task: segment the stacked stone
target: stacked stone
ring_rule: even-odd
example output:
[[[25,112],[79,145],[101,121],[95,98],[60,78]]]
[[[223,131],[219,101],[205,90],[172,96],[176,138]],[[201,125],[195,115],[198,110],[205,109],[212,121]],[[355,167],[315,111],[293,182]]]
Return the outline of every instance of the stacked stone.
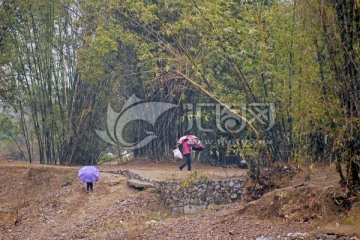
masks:
[[[165,202],[174,212],[185,213],[193,213],[211,206],[215,205],[231,203],[237,201],[242,200],[242,196],[245,179],[234,179],[232,180],[195,180],[188,187],[183,187],[181,181],[163,181],[157,186],[158,190]]]
[[[235,179],[226,179],[204,180],[195,180],[185,184],[181,181],[173,180],[156,180],[148,179],[138,174],[128,171],[127,174],[132,178],[142,181],[154,184],[157,192],[159,193],[167,206],[175,213],[194,213],[210,207],[222,204],[226,204],[242,200],[244,184],[246,180],[245,176]]]

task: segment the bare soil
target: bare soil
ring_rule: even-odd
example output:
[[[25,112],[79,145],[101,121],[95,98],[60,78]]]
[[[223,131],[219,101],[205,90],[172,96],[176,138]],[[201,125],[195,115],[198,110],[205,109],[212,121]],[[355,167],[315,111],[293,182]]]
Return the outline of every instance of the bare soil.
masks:
[[[310,235],[316,233],[334,233],[343,235],[360,237],[360,204],[353,199],[354,204],[350,211],[344,208],[343,189],[339,188],[337,175],[332,165],[320,165],[316,167],[309,180],[305,181],[306,171],[297,171],[278,181],[278,185],[282,187],[268,193],[256,201],[235,203],[221,206],[193,215],[174,216],[166,208],[157,194],[152,191],[137,191],[127,186],[126,182],[127,178],[121,175],[102,171],[100,180],[94,184],[94,192],[86,193],[85,184],[76,178],[79,167],[46,166],[34,164],[0,162],[0,239],[255,239],[259,237],[286,237],[289,233],[306,232]],[[149,177],[164,179],[184,179],[191,173],[178,170],[178,164],[164,164],[135,163],[124,165],[99,165],[100,170],[131,169]],[[212,167],[195,164],[193,169],[213,178],[230,178],[244,174],[244,170]]]

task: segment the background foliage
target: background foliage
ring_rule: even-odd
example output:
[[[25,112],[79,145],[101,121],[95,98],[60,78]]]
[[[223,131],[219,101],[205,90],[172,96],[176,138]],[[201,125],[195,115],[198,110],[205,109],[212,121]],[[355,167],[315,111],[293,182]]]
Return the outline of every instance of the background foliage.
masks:
[[[292,161],[310,164],[316,161],[336,161],[343,183],[354,186],[358,183],[360,137],[359,98],[359,0],[328,1],[324,0],[292,1],[269,0],[237,1],[221,0],[217,1],[143,0],[74,1],[70,0],[36,1],[3,1],[0,13],[1,82],[0,93],[3,106],[10,106],[19,113],[19,124],[30,162],[36,153],[42,163],[79,164],[94,163],[99,155],[108,146],[94,134],[94,129],[105,128],[106,104],[110,103],[118,110],[122,108],[120,102],[134,94],[146,100],[171,102],[177,105],[175,111],[165,113],[152,130],[159,136],[151,144],[135,151],[135,156],[145,156],[149,159],[168,161],[177,138],[184,134],[189,125],[188,120],[198,118],[200,113],[190,112],[186,104],[214,103],[216,99],[222,102],[236,104],[275,103],[276,117],[275,125],[269,130],[257,122],[253,122],[270,154],[270,162],[266,160],[265,147],[259,153],[254,146],[258,140],[255,133],[248,126],[239,133],[225,133],[218,131],[214,121],[216,112],[204,108],[201,121],[214,132],[207,133],[193,127],[191,131],[202,139],[209,140],[208,148],[202,153],[199,160],[216,164],[238,164],[241,158],[257,162],[258,173],[261,168],[278,161]],[[145,123],[137,123],[126,134],[135,141],[142,137],[141,129],[146,128]],[[341,170],[341,163],[345,163],[346,172],[344,176]]]

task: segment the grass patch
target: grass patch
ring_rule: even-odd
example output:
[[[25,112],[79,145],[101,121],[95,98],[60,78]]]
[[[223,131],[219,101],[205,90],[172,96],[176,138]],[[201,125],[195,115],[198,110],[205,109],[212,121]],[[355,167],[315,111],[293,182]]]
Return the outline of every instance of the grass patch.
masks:
[[[350,225],[354,223],[355,219],[354,221],[354,217],[350,216],[348,217],[346,217],[341,220],[342,223],[346,225]]]
[[[182,180],[181,179],[180,189],[183,189],[188,188],[193,186],[195,181],[202,180],[206,181],[208,180],[208,176],[204,174],[197,171],[195,171],[189,175],[186,179]]]

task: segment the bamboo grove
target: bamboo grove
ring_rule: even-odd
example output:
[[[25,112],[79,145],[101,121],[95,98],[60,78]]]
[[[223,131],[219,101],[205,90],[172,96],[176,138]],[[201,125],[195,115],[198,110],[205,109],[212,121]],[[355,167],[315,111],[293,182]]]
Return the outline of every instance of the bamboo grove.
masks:
[[[235,163],[240,157],[254,163],[256,175],[260,174],[261,169],[282,161],[310,164],[314,162],[335,162],[343,184],[352,189],[359,183],[360,142],[359,17],[359,0],[242,0],[232,1],[188,0],[114,0],[92,1],[52,0],[13,1],[1,1],[0,21],[1,77],[0,95],[3,106],[14,108],[20,115],[19,130],[26,144],[27,156],[31,160],[36,154],[42,163],[78,164],[95,163],[99,155],[109,146],[95,134],[94,129],[105,129],[106,109],[109,103],[117,109],[121,109],[121,102],[134,94],[147,101],[169,102],[176,105],[176,109],[163,114],[153,130],[159,136],[145,147],[135,150],[135,155],[152,160],[169,160],[177,138],[189,128],[190,120],[195,121],[200,115],[204,126],[215,130],[206,133],[193,126],[192,132],[211,142],[199,158],[203,162],[219,164]],[[240,132],[226,133],[216,129],[214,110],[205,108],[196,111],[188,106],[225,103],[244,105],[269,102],[275,106],[276,118],[272,128],[268,129],[255,121]],[[148,127],[145,123],[137,123],[126,132],[127,138],[135,140],[143,137],[142,129]]]

